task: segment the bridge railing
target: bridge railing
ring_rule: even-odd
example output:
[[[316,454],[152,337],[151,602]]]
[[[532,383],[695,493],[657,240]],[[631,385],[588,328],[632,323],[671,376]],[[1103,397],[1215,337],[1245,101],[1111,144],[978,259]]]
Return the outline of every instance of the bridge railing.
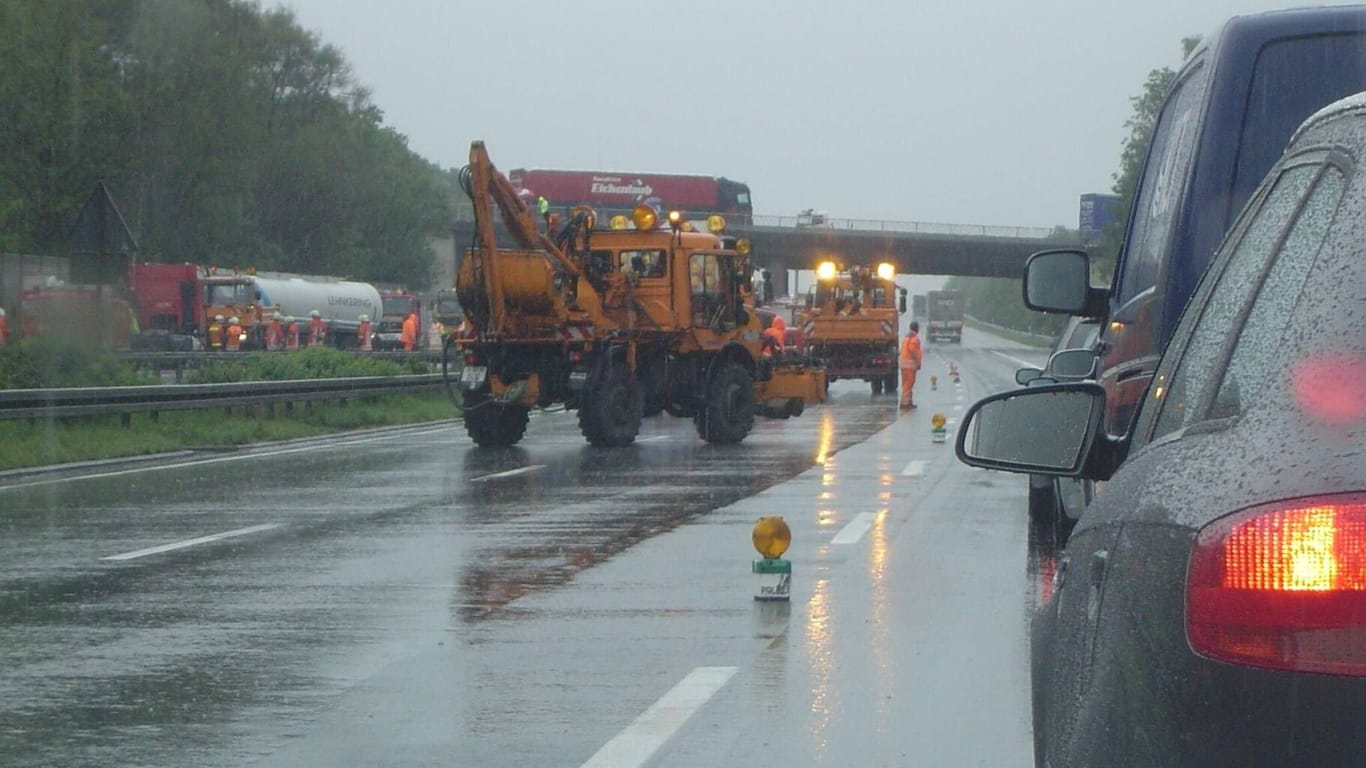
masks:
[[[1024,239],[1043,239],[1052,237],[1055,233],[1054,228],[998,225],[955,224],[951,223],[841,218],[825,218],[819,223],[811,223],[807,216],[785,216],[755,215],[752,222],[757,226],[796,228],[815,231],[823,230],[894,232],[1011,238]]]
[[[1055,228],[1002,225],[957,224],[953,223],[824,217],[814,224],[811,215],[788,216],[755,214],[751,218],[751,226],[800,229],[812,231],[831,230],[847,231],[916,233],[976,237],[993,237],[1023,239],[1067,239],[1067,237],[1058,237]],[[630,209],[597,208],[599,226],[603,226],[613,214],[630,215]],[[473,221],[472,211],[457,209],[453,222],[459,224]],[[731,214],[733,224],[744,224]],[[697,212],[689,211],[690,217],[702,217]]]

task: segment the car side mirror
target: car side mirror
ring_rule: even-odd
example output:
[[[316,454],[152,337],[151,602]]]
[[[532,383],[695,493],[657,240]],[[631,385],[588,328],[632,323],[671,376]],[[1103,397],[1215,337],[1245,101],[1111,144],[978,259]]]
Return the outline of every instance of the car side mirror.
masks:
[[[1082,380],[1090,378],[1094,378],[1097,358],[1091,349],[1077,348],[1062,350],[1051,356],[1046,368],[1047,374],[1059,380]]]
[[[1036,368],[1031,368],[1027,367],[1018,369],[1015,374],[1015,379],[1016,383],[1022,386],[1026,386],[1043,375],[1043,370]]]
[[[1092,288],[1090,284],[1089,256],[1085,251],[1066,249],[1037,252],[1026,261],[1023,284],[1024,304],[1031,310],[1091,317],[1099,316],[1104,312],[1109,293],[1104,289]]]
[[[1012,472],[1074,477],[1083,475],[1093,460],[1091,450],[1100,432],[1105,410],[1105,391],[1093,381],[1061,384],[1050,384],[993,395],[977,402],[969,410],[958,432],[955,450],[960,461],[973,466]]]

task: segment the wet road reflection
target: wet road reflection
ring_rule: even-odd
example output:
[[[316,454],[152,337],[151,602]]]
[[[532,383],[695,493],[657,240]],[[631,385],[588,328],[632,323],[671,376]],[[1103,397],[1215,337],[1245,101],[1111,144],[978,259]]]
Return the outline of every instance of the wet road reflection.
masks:
[[[760,423],[742,446],[716,447],[698,442],[689,421],[651,419],[638,445],[600,451],[585,446],[570,413],[537,417],[523,445],[498,451],[473,450],[458,426],[410,439],[401,436],[340,447],[225,457],[171,469],[0,490],[0,678],[0,751],[5,765],[235,765],[282,753],[336,696],[411,656],[415,646],[446,660],[420,686],[442,681],[448,722],[471,734],[500,728],[498,712],[473,705],[483,689],[506,689],[517,654],[501,643],[496,665],[449,664],[451,653],[483,643],[480,623],[519,616],[514,601],[565,584],[633,547],[774,485],[876,432],[896,417],[884,400],[850,392],[801,419]],[[118,562],[102,558],[201,539],[201,543]],[[535,717],[533,698],[515,716]]]

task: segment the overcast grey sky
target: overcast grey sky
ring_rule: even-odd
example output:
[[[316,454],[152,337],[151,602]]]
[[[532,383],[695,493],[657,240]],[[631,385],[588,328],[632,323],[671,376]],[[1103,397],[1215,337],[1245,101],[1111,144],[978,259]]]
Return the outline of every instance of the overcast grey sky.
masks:
[[[1287,6],[1262,0],[1033,0],[779,2],[738,0],[660,3],[400,0],[261,0],[294,9],[299,24],[342,50],[392,127],[406,135],[413,150],[445,168],[464,165],[471,139],[484,139],[499,168],[529,167],[716,175],[748,182],[757,213],[791,215],[810,206],[838,217],[1029,226],[1076,225],[1078,194],[1110,190],[1134,96],[1152,68],[1179,65],[1181,37],[1212,32],[1229,16]]]

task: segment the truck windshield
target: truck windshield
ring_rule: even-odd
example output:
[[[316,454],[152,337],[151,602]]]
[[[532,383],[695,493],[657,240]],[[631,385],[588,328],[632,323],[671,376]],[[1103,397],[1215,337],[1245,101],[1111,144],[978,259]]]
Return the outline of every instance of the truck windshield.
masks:
[[[240,305],[253,303],[249,284],[243,283],[220,283],[206,285],[206,303],[213,306]]]
[[[382,313],[387,316],[405,316],[414,312],[416,310],[414,297],[384,297],[382,300]]]

